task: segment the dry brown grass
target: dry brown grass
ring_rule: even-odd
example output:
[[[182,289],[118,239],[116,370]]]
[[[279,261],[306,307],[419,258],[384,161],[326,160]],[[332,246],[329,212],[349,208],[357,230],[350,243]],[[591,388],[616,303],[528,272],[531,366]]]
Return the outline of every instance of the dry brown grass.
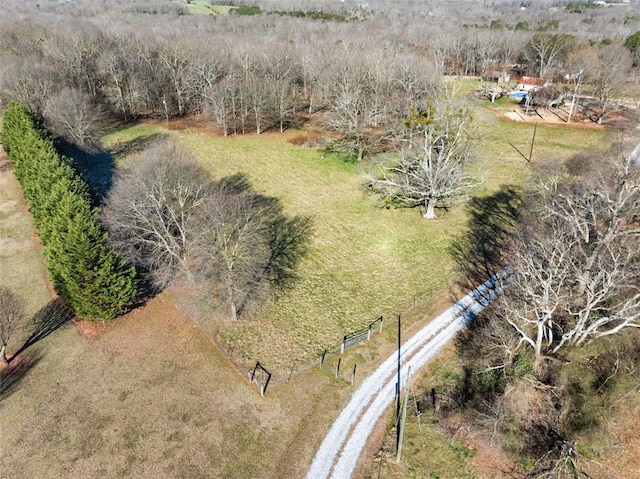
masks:
[[[22,191],[12,172],[12,167],[0,147],[0,285],[8,287],[17,293],[24,303],[27,317],[31,316],[52,298],[47,287],[47,276],[41,253],[39,252],[33,239],[35,234],[32,223],[22,196]],[[9,346],[9,351],[17,349],[27,333],[29,324],[27,320],[17,329]]]
[[[68,324],[23,353],[13,364],[23,373],[17,386],[0,398],[0,469],[4,478],[178,477],[285,478],[302,476],[336,410],[352,390],[346,383],[329,379],[325,374],[313,371],[284,385],[270,388],[266,397],[262,399],[211,344],[207,337],[166,298],[161,297],[107,326],[92,329],[94,339],[86,339],[74,325]],[[32,235],[32,226],[17,183],[4,157],[0,166],[0,279],[26,299],[28,313],[33,313],[50,300],[43,261]],[[28,320],[15,339],[16,348],[28,331]]]
[[[350,387],[313,372],[282,386],[272,388],[264,399],[243,380],[203,334],[161,295],[145,306],[115,321],[96,339],[86,340],[71,323],[38,344],[40,360],[15,392],[2,401],[1,467],[5,478],[47,478],[160,477],[289,478],[302,476],[336,409],[350,391]]]

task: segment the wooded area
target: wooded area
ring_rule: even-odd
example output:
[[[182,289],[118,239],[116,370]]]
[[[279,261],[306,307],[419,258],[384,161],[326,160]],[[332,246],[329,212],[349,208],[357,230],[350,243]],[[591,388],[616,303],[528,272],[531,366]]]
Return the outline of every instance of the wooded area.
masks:
[[[335,132],[328,146],[356,159],[383,148],[403,134],[404,121],[411,106],[421,108],[433,97],[441,75],[484,75],[491,70],[542,78],[565,85],[567,75],[581,73],[592,90],[598,123],[613,110],[613,100],[631,77],[632,62],[638,67],[635,35],[640,26],[637,2],[623,7],[597,8],[591,3],[535,2],[518,9],[510,2],[473,2],[461,10],[454,2],[402,3],[402,10],[392,3],[374,2],[365,7],[355,3],[321,3],[324,9],[348,16],[347,22],[268,14],[270,10],[291,8],[286,2],[269,2],[258,15],[189,15],[183,3],[142,1],[138,2],[113,2],[97,9],[91,2],[26,4],[5,1],[0,48],[3,63],[2,94],[24,104],[35,114],[44,117],[53,133],[89,148],[105,115],[125,121],[144,117],[166,118],[201,115],[214,120],[224,134],[257,133],[299,125],[313,112],[323,112],[324,126]]]
[[[449,248],[467,289],[499,271],[509,271],[502,294],[457,342],[457,379],[438,386],[441,403],[434,422],[461,413],[469,428],[500,445],[516,464],[512,473],[524,477],[595,477],[597,448],[588,449],[608,413],[627,397],[637,398],[640,336],[640,177],[638,159],[630,157],[627,146],[597,150],[562,161],[532,162],[535,129],[528,158],[504,138],[527,162],[514,168],[526,170],[527,185],[505,184],[497,192],[475,188],[485,179],[468,171],[483,135],[474,102],[478,95],[496,101],[516,86],[493,83],[495,76],[529,77],[549,85],[529,93],[526,110],[567,105],[565,124],[582,122],[612,132],[616,146],[640,119],[640,2],[604,7],[586,1],[390,1],[350,2],[237,1],[227,13],[194,14],[187,3],[155,0],[100,2],[25,2],[10,0],[0,5],[0,99],[3,110],[3,146],[24,190],[56,291],[78,316],[94,321],[111,319],[178,281],[197,286],[209,303],[233,321],[251,316],[294,282],[314,234],[313,213],[291,214],[282,199],[254,186],[244,171],[214,178],[198,156],[174,140],[147,141],[126,167],[118,166],[103,196],[83,180],[77,162],[59,153],[64,147],[78,150],[88,162],[102,154],[105,130],[150,121],[169,127],[172,122],[192,120],[209,125],[220,138],[313,127],[302,142],[359,167],[366,177],[360,189],[374,193],[382,206],[419,208],[427,219],[439,219],[446,230],[446,211],[468,199],[469,227]],[[18,295],[0,285],[0,358],[6,362],[5,348],[23,314]],[[469,94],[460,94],[444,76],[482,77]]]

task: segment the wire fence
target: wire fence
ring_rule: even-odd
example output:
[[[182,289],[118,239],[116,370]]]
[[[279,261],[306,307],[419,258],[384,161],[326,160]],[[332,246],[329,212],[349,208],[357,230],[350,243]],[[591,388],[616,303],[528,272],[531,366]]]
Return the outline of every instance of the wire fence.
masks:
[[[264,397],[269,385],[283,384],[290,381],[294,376],[310,370],[317,366],[333,375],[336,379],[340,379],[352,385],[355,383],[358,368],[357,364],[342,357],[345,351],[371,339],[373,335],[381,333],[383,329],[384,319],[382,315],[364,328],[345,335],[340,343],[322,350],[318,357],[318,361],[294,362],[288,371],[272,371],[258,359],[252,367],[245,366],[245,362],[237,353],[233,344],[229,343],[221,333],[206,322],[200,315],[190,310],[190,317],[212,341],[215,345],[225,356],[238,372]]]
[[[343,357],[345,351],[362,343],[371,339],[373,334],[382,332],[384,319],[382,315],[365,327],[344,336],[339,346],[324,349],[320,355],[319,367],[324,370],[332,374],[337,379],[342,379],[352,385],[355,383],[358,366],[356,362],[348,363],[347,358]]]
[[[383,316],[380,317],[371,323],[367,327],[353,333],[344,336],[341,346],[341,355],[347,349],[370,339],[371,339],[372,331],[379,328],[379,332],[382,332],[383,322]]]
[[[214,344],[225,356],[242,377],[264,397],[269,385],[277,385],[286,383],[296,376],[317,367],[352,385],[355,383],[358,365],[350,359],[343,356],[345,351],[371,339],[374,335],[382,332],[384,323],[384,317],[380,316],[365,327],[344,335],[340,343],[325,348],[318,352],[317,360],[297,361],[292,361],[290,368],[273,370],[266,364],[257,359],[250,363],[237,350],[234,344],[227,341],[223,332],[204,318],[200,310],[187,302],[180,302],[179,306],[191,319],[211,340]]]

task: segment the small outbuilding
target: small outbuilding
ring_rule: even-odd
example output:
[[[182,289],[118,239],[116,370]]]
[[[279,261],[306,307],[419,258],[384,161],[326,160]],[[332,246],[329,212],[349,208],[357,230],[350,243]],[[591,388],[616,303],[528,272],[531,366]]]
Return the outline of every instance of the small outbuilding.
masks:
[[[532,92],[549,86],[552,83],[547,80],[541,78],[531,77],[521,77],[518,81],[517,90],[525,92]]]

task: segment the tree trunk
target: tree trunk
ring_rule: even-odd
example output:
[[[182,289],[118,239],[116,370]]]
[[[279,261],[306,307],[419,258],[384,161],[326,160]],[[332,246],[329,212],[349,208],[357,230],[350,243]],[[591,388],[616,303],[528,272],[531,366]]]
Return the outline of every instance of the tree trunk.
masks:
[[[0,362],[1,360],[2,364],[7,365],[9,364],[9,362],[6,356],[6,347],[7,346],[3,345],[0,350]]]
[[[429,198],[425,200],[425,206],[426,210],[423,216],[423,218],[428,219],[436,219],[435,211],[435,207],[436,201],[434,198]]]
[[[236,321],[237,319],[237,311],[235,303],[232,298],[232,300],[230,302],[230,307],[231,319],[232,321]]]

